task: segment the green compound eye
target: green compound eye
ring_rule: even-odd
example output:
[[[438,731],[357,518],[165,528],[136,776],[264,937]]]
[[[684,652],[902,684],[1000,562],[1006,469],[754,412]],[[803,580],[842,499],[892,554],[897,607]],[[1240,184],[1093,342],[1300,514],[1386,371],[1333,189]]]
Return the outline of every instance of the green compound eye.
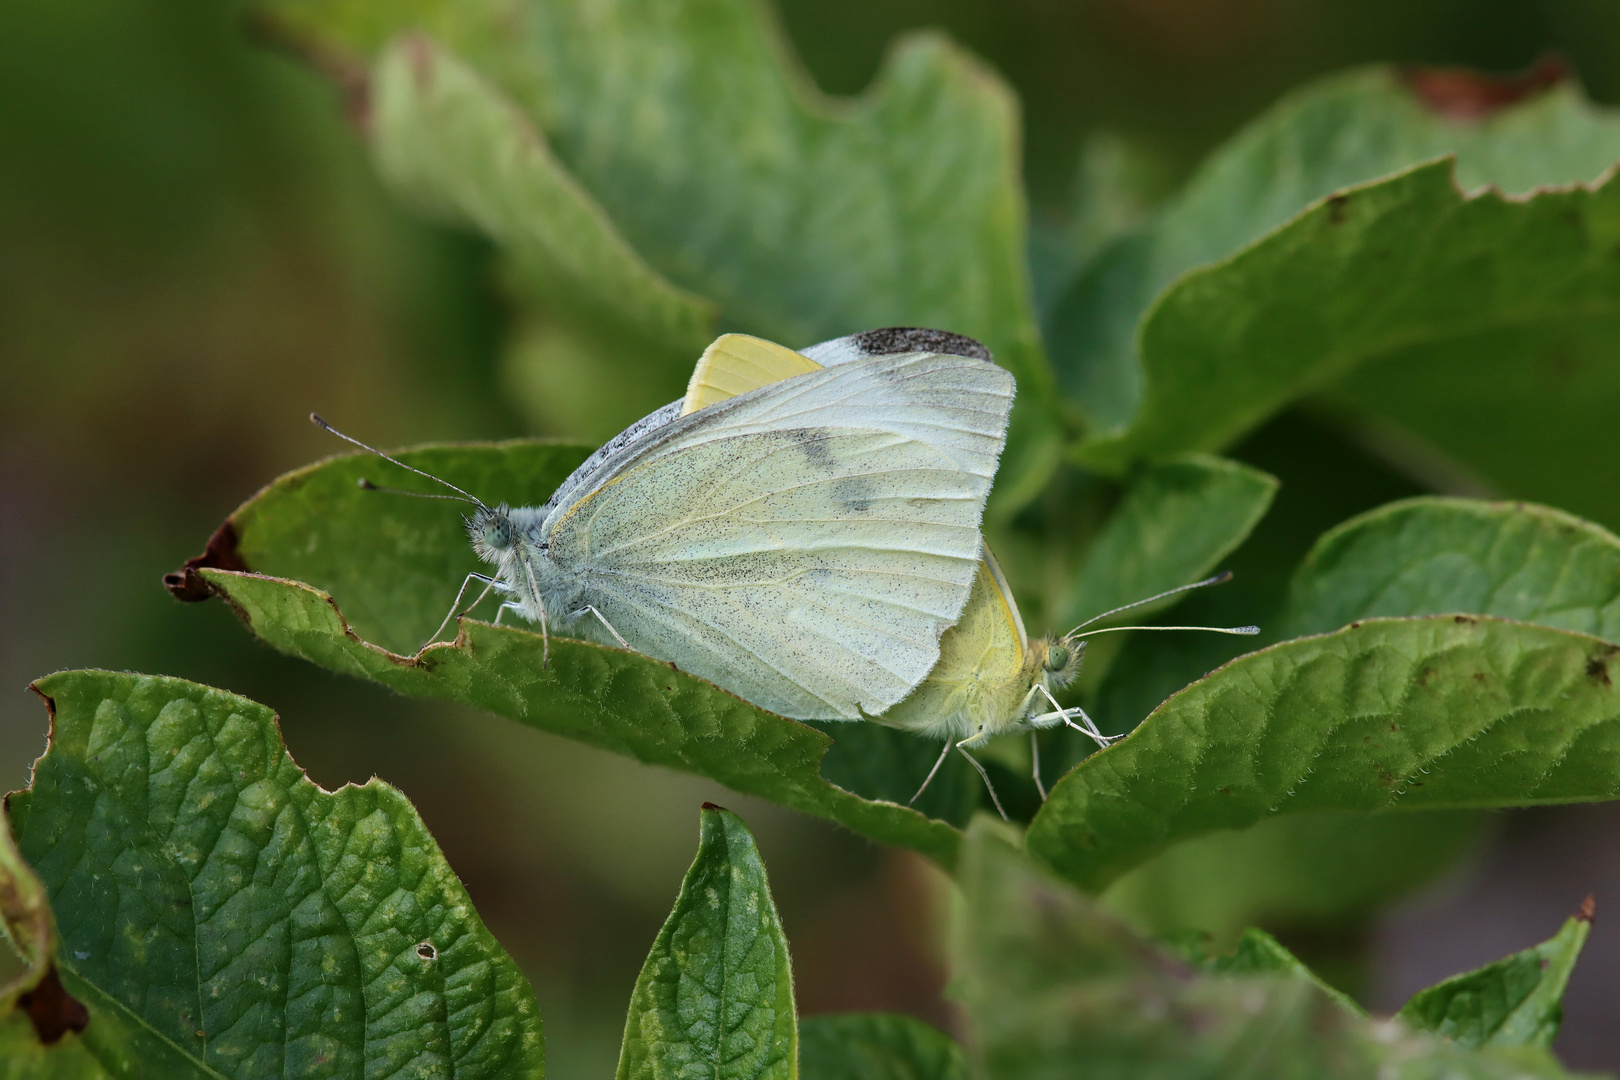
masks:
[[[1070,660],[1070,651],[1066,646],[1059,644],[1054,644],[1049,651],[1045,666],[1048,671],[1059,671],[1067,667]]]
[[[483,533],[483,539],[490,548],[497,550],[505,550],[511,546],[512,534],[512,528],[509,520],[503,516],[493,518],[484,524]]]

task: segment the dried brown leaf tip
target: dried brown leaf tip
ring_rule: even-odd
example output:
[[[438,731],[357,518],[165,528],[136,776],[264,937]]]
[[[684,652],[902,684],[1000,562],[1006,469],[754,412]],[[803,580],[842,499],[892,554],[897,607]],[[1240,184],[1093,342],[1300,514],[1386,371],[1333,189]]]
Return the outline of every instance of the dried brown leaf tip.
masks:
[[[1582,902],[1578,909],[1575,917],[1581,921],[1591,923],[1595,921],[1595,895],[1589,894]]]
[[[233,523],[228,518],[210,538],[203,553],[187,560],[179,570],[163,575],[163,585],[176,599],[186,602],[200,602],[213,596],[212,588],[197,571],[207,568],[246,572],[248,568],[237,551],[238,537]]]
[[[1566,79],[1570,73],[1566,64],[1557,56],[1546,56],[1521,73],[1509,75],[1495,75],[1464,68],[1410,66],[1401,71],[1402,80],[1428,109],[1446,118],[1459,121],[1478,121],[1554,86]]]
[[[61,983],[57,969],[53,964],[35,987],[19,997],[18,1004],[27,1013],[41,1043],[47,1045],[55,1044],[68,1032],[82,1032],[88,1026],[90,1018],[87,1008],[67,992]]]

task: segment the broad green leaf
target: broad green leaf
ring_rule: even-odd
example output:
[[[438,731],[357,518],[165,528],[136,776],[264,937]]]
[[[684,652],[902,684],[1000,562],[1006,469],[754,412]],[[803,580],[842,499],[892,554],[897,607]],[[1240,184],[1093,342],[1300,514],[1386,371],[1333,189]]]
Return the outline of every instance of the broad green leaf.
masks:
[[[378,780],[325,793],[290,760],[270,710],[234,695],[175,679],[86,671],[55,674],[34,685],[52,706],[52,738],[27,794],[12,797],[20,847],[49,891],[61,935],[60,961],[66,988],[91,1007],[86,1047],[102,1023],[138,1034],[129,1059],[157,1075],[210,1075],[541,1077],[544,1070],[540,1019],[528,983],[478,919],[464,890],[406,798]],[[147,1058],[159,1046],[176,1069]]]
[[[1490,189],[1467,197],[1453,182],[1451,161],[1441,161],[1333,195],[1260,241],[1216,265],[1188,273],[1155,301],[1139,329],[1141,401],[1126,425],[1104,429],[1080,451],[1084,462],[1117,469],[1135,457],[1219,447],[1245,432],[1278,408],[1368,359],[1418,341],[1441,341],[1498,326],[1558,325],[1570,319],[1614,312],[1620,304],[1620,268],[1610,253],[1620,236],[1620,185],[1612,183],[1509,199]]]
[[[962,1049],[944,1033],[921,1021],[904,1015],[879,1013],[850,1013],[810,1017],[800,1023],[800,1073],[804,1080],[967,1080],[967,1065]]]
[[[1620,703],[1610,672],[1620,661],[1620,646],[1570,632],[1482,617],[1446,616],[1364,622],[1318,637],[1290,641],[1241,657],[1169,698],[1125,740],[1089,758],[1058,783],[1028,832],[1029,849],[1081,886],[1097,890],[1171,843],[1222,829],[1243,828],[1278,814],[1330,811],[1378,811],[1502,807],[1602,800],[1620,795],[1620,737],[1614,734]]]
[[[750,0],[549,0],[516,6],[494,0],[421,0],[405,5],[376,0],[269,0],[264,9],[304,32],[368,58],[402,30],[428,33],[515,102],[637,253],[674,285],[718,304],[725,326],[797,346],[880,326],[915,325],[951,330],[982,340],[1019,379],[1020,395],[1008,465],[998,500],[1032,495],[1055,458],[1050,414],[1051,374],[1036,330],[1026,264],[1016,101],[999,77],[935,33],[910,35],[896,47],[869,90],[853,102],[828,100],[799,71],[766,7]]]
[[[401,497],[360,489],[359,478],[429,492],[434,485],[368,455],[348,455],[287,474],[236,511],[216,534],[207,553],[170,578],[171,588],[194,597],[215,589],[233,605],[256,635],[278,649],[336,671],[378,681],[404,693],[460,701],[639,760],[708,776],[728,786],[834,821],[879,840],[909,847],[949,866],[960,836],[954,828],[900,805],[861,798],[825,779],[819,769],[833,737],[755,707],[713,685],[643,655],[551,636],[548,666],[540,633],[465,619],[459,639],[411,656],[446,615],[467,572],[482,567],[470,548],[456,503]],[[522,441],[504,444],[433,447],[402,453],[399,458],[492,502],[539,505],[586,454],[581,447]],[[891,798],[904,783],[893,779],[874,796]],[[925,777],[929,762],[918,766],[911,790]]]
[[[1266,818],[1241,831],[1223,830],[1178,843],[1127,872],[1110,886],[1103,897],[1109,907],[1127,914],[1134,923],[1161,934],[1190,930],[1206,931],[1222,947],[1249,926],[1340,927],[1364,921],[1392,897],[1407,893],[1441,874],[1476,846],[1480,823],[1474,811],[1429,811],[1399,814],[1298,814]]]
[[[1269,507],[1278,485],[1272,476],[1237,462],[1199,454],[1143,468],[1128,484],[1123,499],[1092,544],[1058,619],[1064,626],[1195,580],[1213,569],[1244,540]],[[1152,607],[1133,609],[1131,620],[1171,605],[1169,600]]]
[[[561,408],[579,409],[570,393],[557,393],[556,380],[570,372],[601,370],[614,378],[592,389],[610,436],[627,410],[650,411],[680,393],[694,361],[713,336],[714,305],[673,286],[632,250],[606,214],[555,158],[544,137],[520,110],[467,66],[420,34],[399,40],[382,54],[373,77],[373,147],[379,167],[396,190],[445,218],[475,226],[502,245],[523,296],[543,309],[544,341],[573,343],[584,363],[572,364],[554,348],[536,351],[533,331],[504,359],[515,399],[544,414],[553,397]],[[597,426],[594,416],[540,417],[563,429]],[[619,356],[633,358],[626,372]]]
[[[133,1021],[118,1004],[56,964],[59,944],[47,889],[17,849],[10,820],[0,821],[0,916],[4,921],[7,940],[18,952],[26,968],[0,990],[0,1080],[98,1080],[146,1075],[188,1080],[221,1075],[181,1051],[149,1027]],[[17,792],[6,800],[19,820],[26,818],[27,792]]]
[[[716,1080],[791,1080],[798,1075],[798,1035],[787,941],[769,891],[765,870],[752,836],[740,818],[725,809],[705,803],[701,816],[699,849],[671,913],[654,943],[633,991],[617,1075],[618,1080],[661,1080],[699,1076]]]
[[[1294,576],[1286,607],[1274,618],[1261,621],[1271,640],[1331,630],[1363,618],[1463,612],[1518,619],[1616,640],[1620,627],[1620,541],[1596,526],[1542,506],[1423,497],[1384,506],[1325,533]],[[1247,832],[1221,832],[1173,847],[1126,875],[1110,889],[1109,901],[1160,932],[1196,926],[1224,939],[1243,925],[1275,919],[1291,925],[1332,925],[1363,916],[1377,903],[1433,878],[1469,848],[1478,825],[1471,814],[1445,813],[1361,818],[1312,815],[1266,819]]]
[[[1548,323],[1492,326],[1451,339],[1407,345],[1367,363],[1323,390],[1322,403],[1360,430],[1363,440],[1408,472],[1440,490],[1489,491],[1549,503],[1620,530],[1620,455],[1611,454],[1614,416],[1620,415],[1620,315],[1595,313]]]
[[[1219,971],[1201,971],[1168,949],[1139,938],[1096,902],[1046,876],[1005,840],[977,822],[966,837],[959,875],[965,902],[953,941],[958,968],[956,987],[972,1025],[983,1073],[995,1080],[1042,1080],[1078,1076],[1191,1078],[1245,1076],[1306,1080],[1378,1076],[1389,1080],[1558,1077],[1566,1075],[1544,1051],[1469,1051],[1400,1023],[1367,1020],[1280,957],[1277,949],[1252,948]]]
[[[1551,1048],[1562,1021],[1562,995],[1591,928],[1591,910],[1587,910],[1568,919],[1555,938],[1419,992],[1400,1010],[1399,1017],[1415,1027],[1432,1030],[1465,1047],[1524,1046]]]
[[[1048,337],[1061,378],[1103,442],[1086,453],[1099,462],[1117,462],[1132,452],[1164,453],[1168,447],[1214,448],[1290,394],[1284,380],[1249,380],[1228,390],[1222,380],[1198,386],[1197,397],[1174,403],[1199,410],[1203,423],[1177,440],[1173,420],[1153,421],[1160,399],[1187,377],[1167,303],[1197,280],[1204,292],[1221,287],[1231,312],[1212,326],[1265,319],[1276,341],[1301,331],[1310,321],[1274,322],[1314,301],[1287,294],[1334,277],[1330,264],[1279,266],[1269,281],[1231,279],[1250,276],[1239,254],[1301,234],[1303,211],[1336,192],[1365,185],[1446,155],[1456,155],[1456,184],[1472,195],[1489,185],[1515,196],[1554,186],[1597,182],[1620,156],[1620,114],[1592,106],[1574,85],[1561,86],[1474,122],[1460,122],[1426,108],[1392,69],[1376,68],[1339,75],[1289,95],[1214,154],[1173,201],[1140,231],[1116,243],[1069,291],[1052,318]],[[1433,242],[1432,219],[1399,243],[1368,243],[1377,270],[1343,272],[1358,294],[1340,288],[1314,297],[1372,316],[1369,329],[1403,276],[1431,273],[1422,245]],[[1508,320],[1470,316],[1467,282],[1449,305],[1450,322],[1439,330],[1411,325],[1385,342],[1348,342],[1308,365],[1318,382],[1372,355],[1421,342],[1419,352],[1442,340],[1528,321],[1520,313]],[[1226,376],[1237,370],[1254,376],[1264,359],[1227,342]],[[1352,228],[1335,231],[1339,238],[1364,226],[1347,204],[1334,201],[1318,208]],[[1559,313],[1548,312],[1523,329],[1542,340],[1559,331]],[[1313,270],[1322,277],[1315,283],[1291,278]],[[1410,212],[1432,216],[1436,207],[1413,205]],[[1486,297],[1478,295],[1476,311],[1492,312]],[[1499,275],[1487,259],[1475,271]],[[1551,249],[1537,249],[1530,259],[1544,258]],[[1212,279],[1190,272],[1208,266]],[[1266,287],[1285,298],[1274,303]]]
[[[399,40],[382,53],[372,79],[372,141],[379,168],[394,188],[441,215],[475,226],[498,242],[550,316],[617,338],[627,337],[644,351],[688,368],[713,337],[714,305],[672,286],[633,250],[601,208],[555,158],[540,131],[516,106],[465,64],[419,34]]]
[[[1358,619],[1390,615],[1420,615],[1462,612],[1495,615],[1620,641],[1620,538],[1600,527],[1555,509],[1527,504],[1439,498],[1420,498],[1387,505],[1346,522],[1322,536],[1297,572],[1276,634],[1287,637],[1328,631]]]

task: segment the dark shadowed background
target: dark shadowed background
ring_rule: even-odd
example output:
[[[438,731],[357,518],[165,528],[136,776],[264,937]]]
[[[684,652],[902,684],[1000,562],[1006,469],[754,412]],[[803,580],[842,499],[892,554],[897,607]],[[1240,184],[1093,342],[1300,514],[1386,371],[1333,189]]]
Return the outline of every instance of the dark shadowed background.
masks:
[[[794,951],[802,1012],[891,1007],[949,1024],[938,941],[940,884],[926,865],[786,811],[459,708],[401,698],[284,658],[255,643],[222,605],[180,606],[158,584],[239,501],[280,472],[336,450],[303,419],[312,408],[383,444],[535,434],[599,435],[635,418],[611,400],[557,401],[548,431],[507,403],[497,359],[508,323],[484,242],[416,221],[379,187],[328,83],[244,38],[237,8],[220,0],[15,0],[0,6],[0,717],[0,782],[20,788],[45,739],[45,710],[23,687],[56,668],[97,666],[177,675],[241,692],[276,708],[294,756],[325,787],[378,775],[401,787],[420,809],[491,927],[531,976],[545,1017],[552,1075],[568,1080],[611,1072],[632,982],[695,847],[698,804],[709,798],[741,812],[759,836]],[[1124,139],[1151,187],[1169,191],[1204,152],[1283,91],[1312,76],[1371,59],[1518,70],[1551,49],[1563,55],[1598,101],[1620,100],[1620,8],[1597,0],[1330,4],[1320,0],[1129,0],[1112,3],[1045,0],[783,0],[779,13],[806,67],[827,92],[859,92],[896,31],[938,25],[996,66],[1024,98],[1028,182],[1036,230],[1060,227],[1083,141],[1104,129]],[[1374,1009],[1394,1009],[1413,989],[1549,936],[1589,891],[1598,892],[1599,924],[1573,981],[1560,1051],[1572,1067],[1620,1069],[1620,935],[1603,916],[1620,898],[1620,810],[1607,806],[1500,815],[1488,843],[1461,869],[1368,928],[1316,948],[1348,957],[1343,976]],[[1284,479],[1275,520],[1305,536],[1417,488],[1292,412],[1232,451]],[[1302,453],[1337,459],[1331,491],[1289,487],[1290,464]]]

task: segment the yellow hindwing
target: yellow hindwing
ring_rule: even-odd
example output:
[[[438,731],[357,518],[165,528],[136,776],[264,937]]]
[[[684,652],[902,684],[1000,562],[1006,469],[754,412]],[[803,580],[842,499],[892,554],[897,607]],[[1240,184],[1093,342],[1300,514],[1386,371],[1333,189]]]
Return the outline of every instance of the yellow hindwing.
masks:
[[[691,376],[681,412],[684,417],[707,406],[790,377],[820,370],[820,364],[784,346],[749,335],[730,333],[721,336],[704,351]]]

